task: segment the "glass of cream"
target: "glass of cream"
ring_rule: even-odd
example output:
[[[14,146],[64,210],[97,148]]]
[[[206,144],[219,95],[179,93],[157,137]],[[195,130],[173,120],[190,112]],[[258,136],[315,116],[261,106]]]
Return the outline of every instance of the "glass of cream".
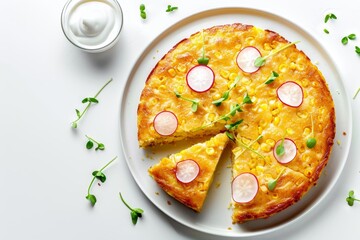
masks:
[[[61,23],[62,29],[65,35],[70,42],[77,47],[87,52],[96,53],[106,51],[115,45],[119,38],[123,23],[123,16],[121,7],[117,0],[69,0],[64,7],[61,16]]]

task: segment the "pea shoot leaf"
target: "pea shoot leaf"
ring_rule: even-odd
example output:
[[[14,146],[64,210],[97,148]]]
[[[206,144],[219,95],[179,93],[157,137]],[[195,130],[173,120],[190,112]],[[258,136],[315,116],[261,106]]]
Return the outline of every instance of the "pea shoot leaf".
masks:
[[[279,77],[279,74],[274,71],[273,70],[270,76],[265,82],[265,84],[270,84],[275,81],[276,78]]]
[[[88,149],[92,149],[92,148],[94,144],[90,139],[86,144],[86,148]]]
[[[99,180],[103,183],[106,181],[106,177],[104,173],[100,171],[94,171],[92,174],[95,178]]]
[[[87,198],[90,202],[93,207],[95,205],[97,200],[95,196],[96,195],[89,194],[86,196],[86,200]]]

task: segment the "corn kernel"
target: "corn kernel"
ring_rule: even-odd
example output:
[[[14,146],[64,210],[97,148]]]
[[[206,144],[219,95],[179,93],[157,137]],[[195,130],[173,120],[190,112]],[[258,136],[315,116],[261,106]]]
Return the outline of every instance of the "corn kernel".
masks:
[[[178,71],[183,73],[186,72],[187,68],[186,65],[182,64],[179,64],[177,67],[177,69]]]
[[[256,166],[256,170],[259,174],[260,173],[264,172],[264,167],[260,166]]]
[[[216,58],[221,59],[222,59],[222,54],[219,52],[215,52],[215,54],[214,54]]]
[[[291,62],[290,65],[290,69],[295,70],[297,67],[297,65],[293,62]]]
[[[254,142],[251,147],[252,149],[257,150],[260,146],[261,145],[257,142]]]
[[[257,154],[252,152],[251,155],[252,158],[255,159],[256,159],[258,155]]]
[[[250,36],[246,38],[245,41],[245,42],[250,44],[251,45],[255,44],[254,43],[254,37]]]
[[[251,81],[248,77],[243,77],[241,81],[243,83],[241,84],[248,85],[252,82]]]
[[[323,130],[323,128],[322,124],[318,124],[318,128],[321,133]]]
[[[307,168],[304,173],[306,175],[304,176],[311,177],[312,176],[312,172],[310,168]]]
[[[214,121],[215,117],[215,114],[213,113],[207,113],[207,114],[205,118],[206,120],[210,122]]]
[[[266,143],[261,143],[260,147],[261,145],[261,149],[263,152],[267,152],[266,153],[271,151],[271,146]]]
[[[277,199],[278,198],[278,194],[274,193],[273,192],[272,197],[273,199]]]
[[[275,117],[273,121],[273,123],[276,127],[279,123],[280,121],[280,118],[279,117]]]
[[[268,189],[265,185],[261,185],[260,188],[262,192],[267,192],[268,190]]]
[[[160,91],[165,90],[166,90],[166,86],[164,85],[160,85],[158,88],[158,90],[162,90]]]
[[[307,112],[303,112],[299,111],[295,114],[300,118],[303,118],[304,119],[308,117],[308,113]]]
[[[230,73],[229,78],[229,80],[233,81],[238,75],[235,73]]]
[[[265,43],[263,46],[264,50],[268,51],[272,50],[272,49],[269,43]]]
[[[250,142],[250,140],[244,137],[243,136],[241,140],[244,144],[248,145]]]
[[[209,155],[213,155],[215,152],[214,148],[210,147],[208,148],[206,148],[206,153]]]
[[[302,80],[302,85],[303,87],[307,87],[309,83],[308,78],[307,80],[306,78]]]
[[[318,85],[319,84],[315,81],[314,81],[311,83],[313,87],[317,87]]]
[[[277,107],[281,110],[283,107],[283,103],[279,101],[277,103]]]
[[[303,154],[301,158],[303,162],[308,162],[310,157],[306,154]]]
[[[286,67],[287,69],[286,64],[280,64],[280,66],[278,68],[279,71],[282,72],[286,72],[287,71]]]
[[[305,151],[305,146],[302,144],[299,148],[299,152],[302,153],[306,152]]]
[[[225,70],[221,69],[220,72],[220,76],[226,79],[229,77],[229,72]]]
[[[267,139],[266,142],[266,143],[272,147],[275,145],[275,140],[271,139]]]
[[[235,49],[240,50],[242,48],[242,44],[237,44],[236,46],[235,44]]]
[[[168,71],[168,72],[172,78],[173,77],[176,76],[176,71],[172,68],[171,67]]]
[[[265,103],[264,103],[260,105],[260,109],[261,108],[265,111],[269,110],[268,109],[268,105]]]
[[[286,130],[287,134],[291,135],[295,133],[295,131],[291,128],[287,128]]]
[[[303,71],[305,69],[305,65],[303,64],[297,64],[296,69],[299,71]]]
[[[259,122],[259,125],[264,128],[265,127],[267,126],[267,122],[265,120],[261,119]]]
[[[277,107],[277,109],[272,110],[271,114],[272,112],[272,116],[273,114],[274,116],[280,113],[280,111]]]
[[[181,85],[177,87],[177,91],[180,95],[181,94],[184,92],[184,86]]]
[[[151,106],[152,105],[156,105],[158,103],[158,99],[156,98],[151,98],[150,101]]]
[[[313,97],[310,101],[310,104],[313,106],[315,103],[315,99]]]
[[[250,96],[255,94],[255,92],[254,88],[250,87],[247,89],[247,92]],[[252,98],[253,103],[254,101],[254,99]]]
[[[258,129],[258,134],[260,134],[261,135],[263,131],[263,128],[259,126]]]
[[[303,135],[306,136],[310,134],[311,133],[311,129],[307,127],[306,127],[303,132]]]

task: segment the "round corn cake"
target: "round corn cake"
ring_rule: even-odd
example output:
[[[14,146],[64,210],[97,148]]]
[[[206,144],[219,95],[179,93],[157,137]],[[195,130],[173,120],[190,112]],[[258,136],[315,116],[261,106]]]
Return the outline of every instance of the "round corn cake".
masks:
[[[144,148],[178,141],[191,138],[199,138],[205,136],[214,136],[219,133],[226,132],[233,142],[232,166],[233,178],[244,172],[254,173],[258,181],[258,192],[252,201],[243,203],[233,201],[233,223],[239,223],[259,218],[266,218],[290,206],[300,199],[315,184],[328,161],[335,134],[335,117],[334,104],[324,77],[319,70],[302,51],[275,32],[258,28],[253,26],[237,23],[227,25],[215,26],[198,32],[176,44],[157,64],[147,78],[138,107],[138,138],[139,146]],[[208,61],[207,65],[214,73],[214,82],[209,90],[202,92],[194,91],[187,82],[188,72],[198,65],[200,57],[206,57]],[[262,57],[266,56],[266,61],[255,71],[249,72],[241,70],[237,60],[239,53],[249,47],[256,48]],[[177,123],[172,134],[161,134],[155,127],[154,120],[158,114],[165,111],[173,113]],[[291,139],[296,148],[295,156],[289,162],[283,163],[279,162],[276,155],[277,149],[276,144],[286,139]],[[300,104],[295,106],[283,101],[280,89],[286,82],[300,87],[302,96]],[[270,191],[268,183],[279,176],[276,187]],[[229,95],[220,104],[215,104],[227,91]],[[312,145],[306,142],[311,138],[317,142]],[[197,101],[196,110],[191,101]],[[296,95],[292,88],[288,93]]]

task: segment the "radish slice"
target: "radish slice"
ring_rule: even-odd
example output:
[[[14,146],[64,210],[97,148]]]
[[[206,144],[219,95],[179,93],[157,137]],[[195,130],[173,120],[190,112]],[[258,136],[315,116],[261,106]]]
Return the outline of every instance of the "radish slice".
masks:
[[[177,118],[173,112],[167,111],[162,111],[155,116],[153,123],[154,128],[157,133],[164,136],[168,136],[173,134],[176,130],[178,125],[178,121]]]
[[[239,175],[233,180],[232,185],[232,197],[235,202],[240,203],[245,203],[249,202],[254,199],[254,198],[257,194],[259,187],[258,181],[256,177],[256,176],[251,173],[246,172]]]
[[[199,175],[200,169],[199,165],[193,160],[189,159],[188,160],[184,160],[177,163],[176,168],[176,177],[178,180],[179,181],[183,183],[189,183],[191,182]]]
[[[302,87],[298,84],[294,82],[290,81],[283,83],[277,90],[277,94],[280,101],[287,105],[291,107],[298,107],[302,104],[303,100],[303,92]]]
[[[237,56],[237,64],[241,70],[247,73],[252,73],[256,72],[259,68],[254,65],[255,60],[259,57],[261,57],[261,54],[257,48],[250,46],[242,49]]]
[[[291,139],[285,138],[283,144],[285,152],[283,155],[279,156],[276,152],[276,148],[280,145],[283,140],[282,139],[278,141],[277,142],[274,147],[273,152],[274,156],[278,162],[283,163],[283,164],[291,162],[295,157],[297,153],[297,149],[296,145]]]
[[[199,93],[208,91],[213,85],[214,83],[215,75],[212,69],[209,67],[205,65],[198,65],[192,68],[191,68],[187,74],[186,79],[188,86],[194,91]]]

